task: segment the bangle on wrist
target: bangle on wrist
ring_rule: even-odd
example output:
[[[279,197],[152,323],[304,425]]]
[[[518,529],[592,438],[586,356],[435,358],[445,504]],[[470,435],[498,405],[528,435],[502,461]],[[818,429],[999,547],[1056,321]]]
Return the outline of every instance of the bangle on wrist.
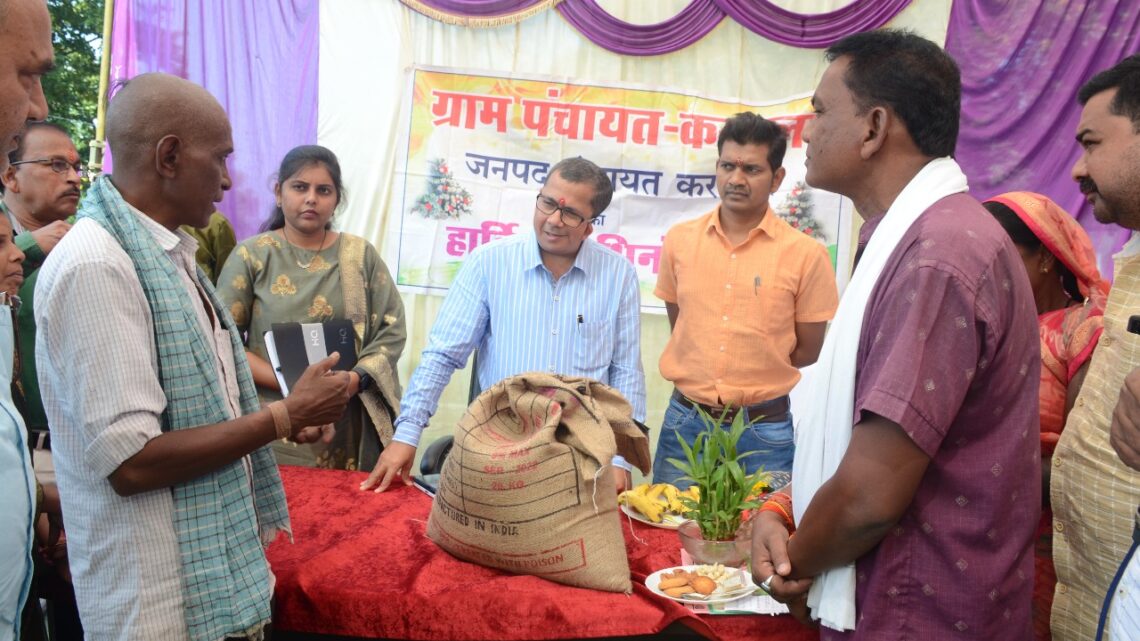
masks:
[[[284,439],[288,439],[292,434],[292,428],[288,410],[283,401],[274,401],[267,406],[270,411],[272,416],[277,438]]]
[[[793,512],[791,502],[791,498],[787,493],[777,492],[770,495],[766,501],[760,506],[760,511],[769,511],[774,513],[781,518],[789,532],[794,532],[796,528],[793,516]]]

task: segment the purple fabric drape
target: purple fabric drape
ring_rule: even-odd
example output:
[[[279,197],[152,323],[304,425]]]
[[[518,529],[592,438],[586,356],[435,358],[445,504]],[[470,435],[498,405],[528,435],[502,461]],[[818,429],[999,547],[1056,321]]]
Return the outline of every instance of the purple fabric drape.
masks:
[[[817,14],[802,14],[784,9],[768,0],[713,0],[717,6],[734,19],[756,34],[781,43],[802,48],[825,48],[847,35],[875,29],[884,25],[910,4],[910,0],[856,0],[834,11]]]
[[[576,30],[596,44],[608,50],[629,55],[649,56],[673,52],[688,46],[703,37],[726,16],[711,0],[694,0],[675,16],[665,21],[649,25],[637,25],[618,20],[598,5],[595,0],[565,0],[556,7],[559,12]]]
[[[640,25],[623,21],[606,12],[595,0],[564,0],[556,6],[560,14],[585,37],[601,47],[620,54],[644,56],[665,54],[685,48],[706,35],[727,15],[758,35],[789,45],[807,48],[824,48],[847,35],[880,27],[893,18],[909,4],[911,0],[856,0],[834,11],[818,14],[802,14],[784,9],[768,0],[693,0],[673,18],[651,25]],[[424,5],[450,15],[476,18],[517,13],[538,4],[538,0],[417,0]]]
[[[1076,99],[1077,88],[1095,74],[1140,49],[1140,4],[1127,0],[1073,0],[1069,2],[1014,3],[1001,0],[954,0],[945,49],[960,63],[963,83],[962,117],[957,156],[969,179],[972,194],[982,198],[1013,190],[1030,190],[1046,194],[1081,221],[1096,245],[1102,275],[1112,276],[1111,255],[1127,239],[1129,232],[1117,226],[1098,224],[1071,177],[1071,169],[1081,152],[1074,139],[1081,108]]]
[[[462,16],[484,18],[517,13],[537,4],[545,0],[417,0],[424,5],[444,13]]]
[[[694,0],[677,15],[663,22],[651,25],[638,25],[619,20],[600,7],[595,0],[565,0],[557,6],[558,12],[585,37],[605,49],[626,55],[658,55],[680,50],[704,36],[728,15],[751,31],[768,39],[794,46],[808,48],[823,48],[848,35],[880,27],[891,20],[909,4],[911,0],[857,0],[835,11],[818,14],[802,14],[786,10],[767,0]]]
[[[233,186],[218,207],[232,222],[239,239],[252,235],[268,214],[274,202],[272,188],[275,170],[286,151],[299,144],[315,143],[317,132],[319,29],[318,0],[260,0],[256,3],[213,0],[189,3],[166,0],[120,0],[116,2],[112,40],[112,80],[129,78],[141,73],[159,71],[181,76],[204,86],[219,100],[231,120],[235,151],[228,163]]]

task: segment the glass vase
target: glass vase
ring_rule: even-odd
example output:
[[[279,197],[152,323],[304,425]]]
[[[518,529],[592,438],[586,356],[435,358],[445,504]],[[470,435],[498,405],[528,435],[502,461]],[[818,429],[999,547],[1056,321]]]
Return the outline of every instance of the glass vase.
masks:
[[[719,563],[727,567],[739,567],[746,563],[750,556],[751,540],[744,538],[737,538],[726,541],[711,541],[703,539],[698,522],[691,520],[687,520],[680,525],[677,530],[682,546],[696,564],[714,564]]]

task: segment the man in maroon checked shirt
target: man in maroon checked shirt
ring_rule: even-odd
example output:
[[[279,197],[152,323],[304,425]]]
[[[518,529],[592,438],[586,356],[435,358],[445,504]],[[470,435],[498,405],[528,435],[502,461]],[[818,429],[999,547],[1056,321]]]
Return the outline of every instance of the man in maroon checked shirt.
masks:
[[[1040,509],[1040,462],[1037,444],[1039,341],[1032,293],[1019,254],[998,225],[966,190],[964,177],[952,159],[958,132],[960,79],[956,63],[938,46],[908,32],[884,30],[850,36],[827,50],[828,66],[812,99],[817,116],[806,127],[808,184],[849,196],[866,222],[859,238],[866,251],[856,269],[882,269],[848,316],[843,303],[830,331],[843,337],[843,318],[863,321],[858,332],[848,331],[854,367],[845,380],[853,407],[850,440],[834,470],[806,500],[799,501],[810,475],[797,475],[804,452],[797,434],[795,486],[794,524],[779,509],[761,511],[753,535],[753,574],[804,620],[809,615],[805,597],[823,572],[840,572],[853,562],[854,594],[827,604],[855,602],[843,610],[847,631],[823,628],[821,639],[886,640],[1031,639],[1032,541]],[[923,184],[938,166],[961,176],[957,188],[911,211],[906,227],[894,226],[907,203],[921,201],[908,186]],[[826,418],[832,428],[848,419],[841,413]]]

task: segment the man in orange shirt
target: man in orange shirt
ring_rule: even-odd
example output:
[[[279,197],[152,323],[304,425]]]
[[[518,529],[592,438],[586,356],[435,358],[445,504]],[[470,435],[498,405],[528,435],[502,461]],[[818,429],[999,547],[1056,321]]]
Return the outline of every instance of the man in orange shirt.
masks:
[[[747,111],[729,118],[718,136],[716,174],[721,203],[707,215],[672,226],[665,238],[655,294],[665,302],[673,333],[659,362],[662,375],[676,385],[664,419],[653,466],[654,481],[681,484],[679,471],[666,459],[685,459],[677,437],[691,444],[704,427],[697,407],[718,418],[727,407],[727,423],[742,407],[751,426],[742,437],[738,450],[756,452],[745,460],[747,470],[791,471],[794,452],[793,429],[787,394],[800,379],[799,368],[816,362],[828,322],[836,312],[838,295],[827,248],[777,217],[767,202],[786,176],[782,164],[788,137],[779,125]]]

